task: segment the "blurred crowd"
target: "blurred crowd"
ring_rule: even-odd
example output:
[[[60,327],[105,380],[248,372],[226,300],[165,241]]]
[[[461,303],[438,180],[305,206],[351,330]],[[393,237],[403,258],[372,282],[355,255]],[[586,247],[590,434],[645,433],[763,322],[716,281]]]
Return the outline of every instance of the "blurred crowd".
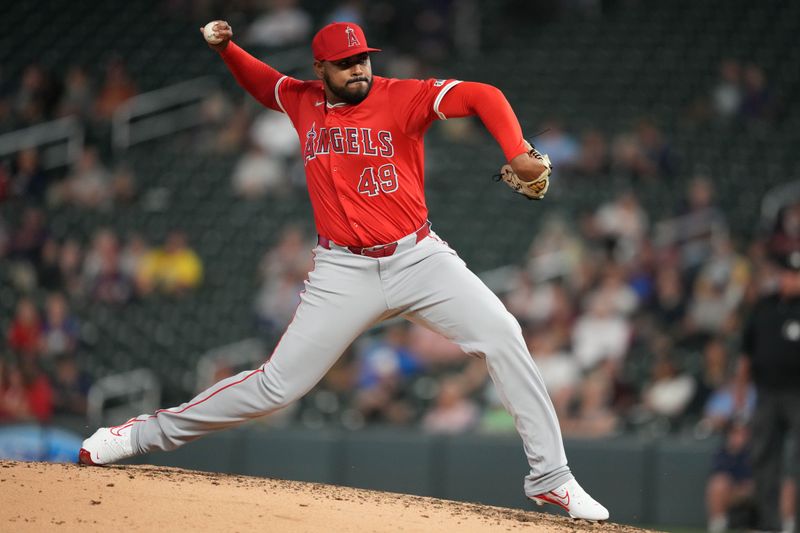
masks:
[[[7,131],[37,124],[50,120],[70,116],[78,116],[88,122],[102,124],[108,122],[119,107],[130,98],[138,94],[138,89],[122,58],[116,55],[106,62],[103,72],[95,79],[85,65],[70,65],[63,72],[53,71],[36,62],[25,66],[16,86],[10,87],[0,95],[0,130]]]
[[[203,264],[196,252],[189,247],[185,233],[178,230],[169,231],[161,245],[151,245],[140,233],[131,233],[123,242],[113,229],[106,227],[96,228],[89,242],[82,242],[77,235],[64,238],[57,238],[49,226],[46,212],[38,207],[28,207],[22,214],[19,225],[8,229],[0,243],[0,256],[8,267],[13,287],[23,293],[60,291],[72,301],[80,303],[125,304],[155,292],[178,295],[199,285],[202,279]]]
[[[725,58],[719,65],[716,83],[706,95],[698,95],[689,106],[688,117],[694,121],[701,123],[710,121],[757,126],[765,126],[778,120],[786,110],[779,94],[770,84],[764,69],[756,63],[744,63],[734,58]]]
[[[23,211],[19,226],[0,230],[0,259],[13,292],[4,292],[4,297],[14,293],[20,295],[13,306],[4,303],[4,310],[13,311],[13,316],[3,317],[3,323],[9,324],[0,353],[0,421],[38,420],[46,423],[54,414],[86,416],[86,396],[92,380],[83,366],[86,346],[80,322],[74,309],[94,305],[105,305],[111,310],[157,293],[178,297],[198,286],[202,279],[203,265],[196,252],[189,247],[184,232],[171,231],[160,245],[152,245],[139,233],[129,234],[123,242],[112,228],[98,228],[87,243],[76,235],[61,239],[53,235],[44,210],[32,206]]]
[[[92,381],[90,376],[80,368],[77,355],[80,338],[79,323],[70,311],[66,297],[60,292],[53,292],[47,295],[42,312],[31,298],[24,297],[17,302],[15,314],[5,335],[10,354],[0,355],[0,422],[36,421],[47,422],[55,415],[85,416],[87,395]]]

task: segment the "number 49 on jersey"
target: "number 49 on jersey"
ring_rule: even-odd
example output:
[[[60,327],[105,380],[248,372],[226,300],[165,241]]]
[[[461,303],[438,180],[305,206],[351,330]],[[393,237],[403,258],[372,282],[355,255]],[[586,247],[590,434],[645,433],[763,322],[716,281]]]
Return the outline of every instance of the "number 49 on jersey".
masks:
[[[399,182],[396,170],[393,164],[389,163],[383,165],[376,169],[373,167],[366,167],[361,174],[358,185],[358,192],[370,196],[376,196],[382,192],[386,194],[395,192],[399,186]]]

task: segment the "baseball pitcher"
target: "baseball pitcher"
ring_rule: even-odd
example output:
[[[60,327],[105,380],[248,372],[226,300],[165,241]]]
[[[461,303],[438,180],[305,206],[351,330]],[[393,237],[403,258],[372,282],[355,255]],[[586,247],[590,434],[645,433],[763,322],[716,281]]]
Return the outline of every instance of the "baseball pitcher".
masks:
[[[352,23],[333,23],[319,30],[312,43],[316,81],[303,81],[286,76],[248,54],[231,40],[234,32],[225,21],[215,21],[205,35],[210,47],[218,53],[240,85],[265,107],[287,114],[298,133],[318,237],[313,264],[294,317],[268,361],[259,368],[223,380],[185,404],[137,417],[113,428],[101,428],[84,441],[79,460],[84,464],[100,465],[156,450],[171,450],[211,432],[227,428],[280,409],[308,392],[326,373],[342,353],[364,330],[389,317],[400,316],[436,331],[457,343],[467,353],[484,359],[504,405],[513,416],[530,466],[524,485],[525,494],[539,504],[550,503],[564,508],[572,517],[596,521],[606,520],[610,513],[581,488],[568,467],[557,417],[540,375],[524,342],[518,322],[450,247],[431,230],[424,194],[424,134],[433,121],[477,115],[499,144],[508,162],[498,176],[515,191],[535,200],[545,195],[551,170],[549,159],[526,142],[515,114],[500,90],[489,85],[452,79],[436,80],[390,79],[372,75],[370,53],[380,51],[369,47],[361,27]]]

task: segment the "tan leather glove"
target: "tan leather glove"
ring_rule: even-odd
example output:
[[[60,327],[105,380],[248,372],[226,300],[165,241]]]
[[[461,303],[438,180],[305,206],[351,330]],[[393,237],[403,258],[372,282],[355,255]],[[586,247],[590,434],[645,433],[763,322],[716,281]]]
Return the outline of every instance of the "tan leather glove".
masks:
[[[543,199],[549,187],[549,180],[552,170],[552,165],[548,155],[540,153],[535,147],[526,142],[531,156],[541,161],[544,165],[545,169],[538,177],[531,181],[525,182],[517,175],[509,164],[502,165],[499,175],[495,175],[496,181],[503,181],[516,192],[525,196],[530,199],[537,200]]]

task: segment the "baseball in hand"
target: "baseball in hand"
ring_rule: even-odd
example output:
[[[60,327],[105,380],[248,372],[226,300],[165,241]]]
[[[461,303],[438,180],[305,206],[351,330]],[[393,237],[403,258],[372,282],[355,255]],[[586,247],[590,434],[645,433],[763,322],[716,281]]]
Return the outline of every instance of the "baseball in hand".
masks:
[[[205,25],[203,30],[204,36],[207,42],[212,45],[219,44],[223,39],[213,28],[218,21],[212,21]]]

